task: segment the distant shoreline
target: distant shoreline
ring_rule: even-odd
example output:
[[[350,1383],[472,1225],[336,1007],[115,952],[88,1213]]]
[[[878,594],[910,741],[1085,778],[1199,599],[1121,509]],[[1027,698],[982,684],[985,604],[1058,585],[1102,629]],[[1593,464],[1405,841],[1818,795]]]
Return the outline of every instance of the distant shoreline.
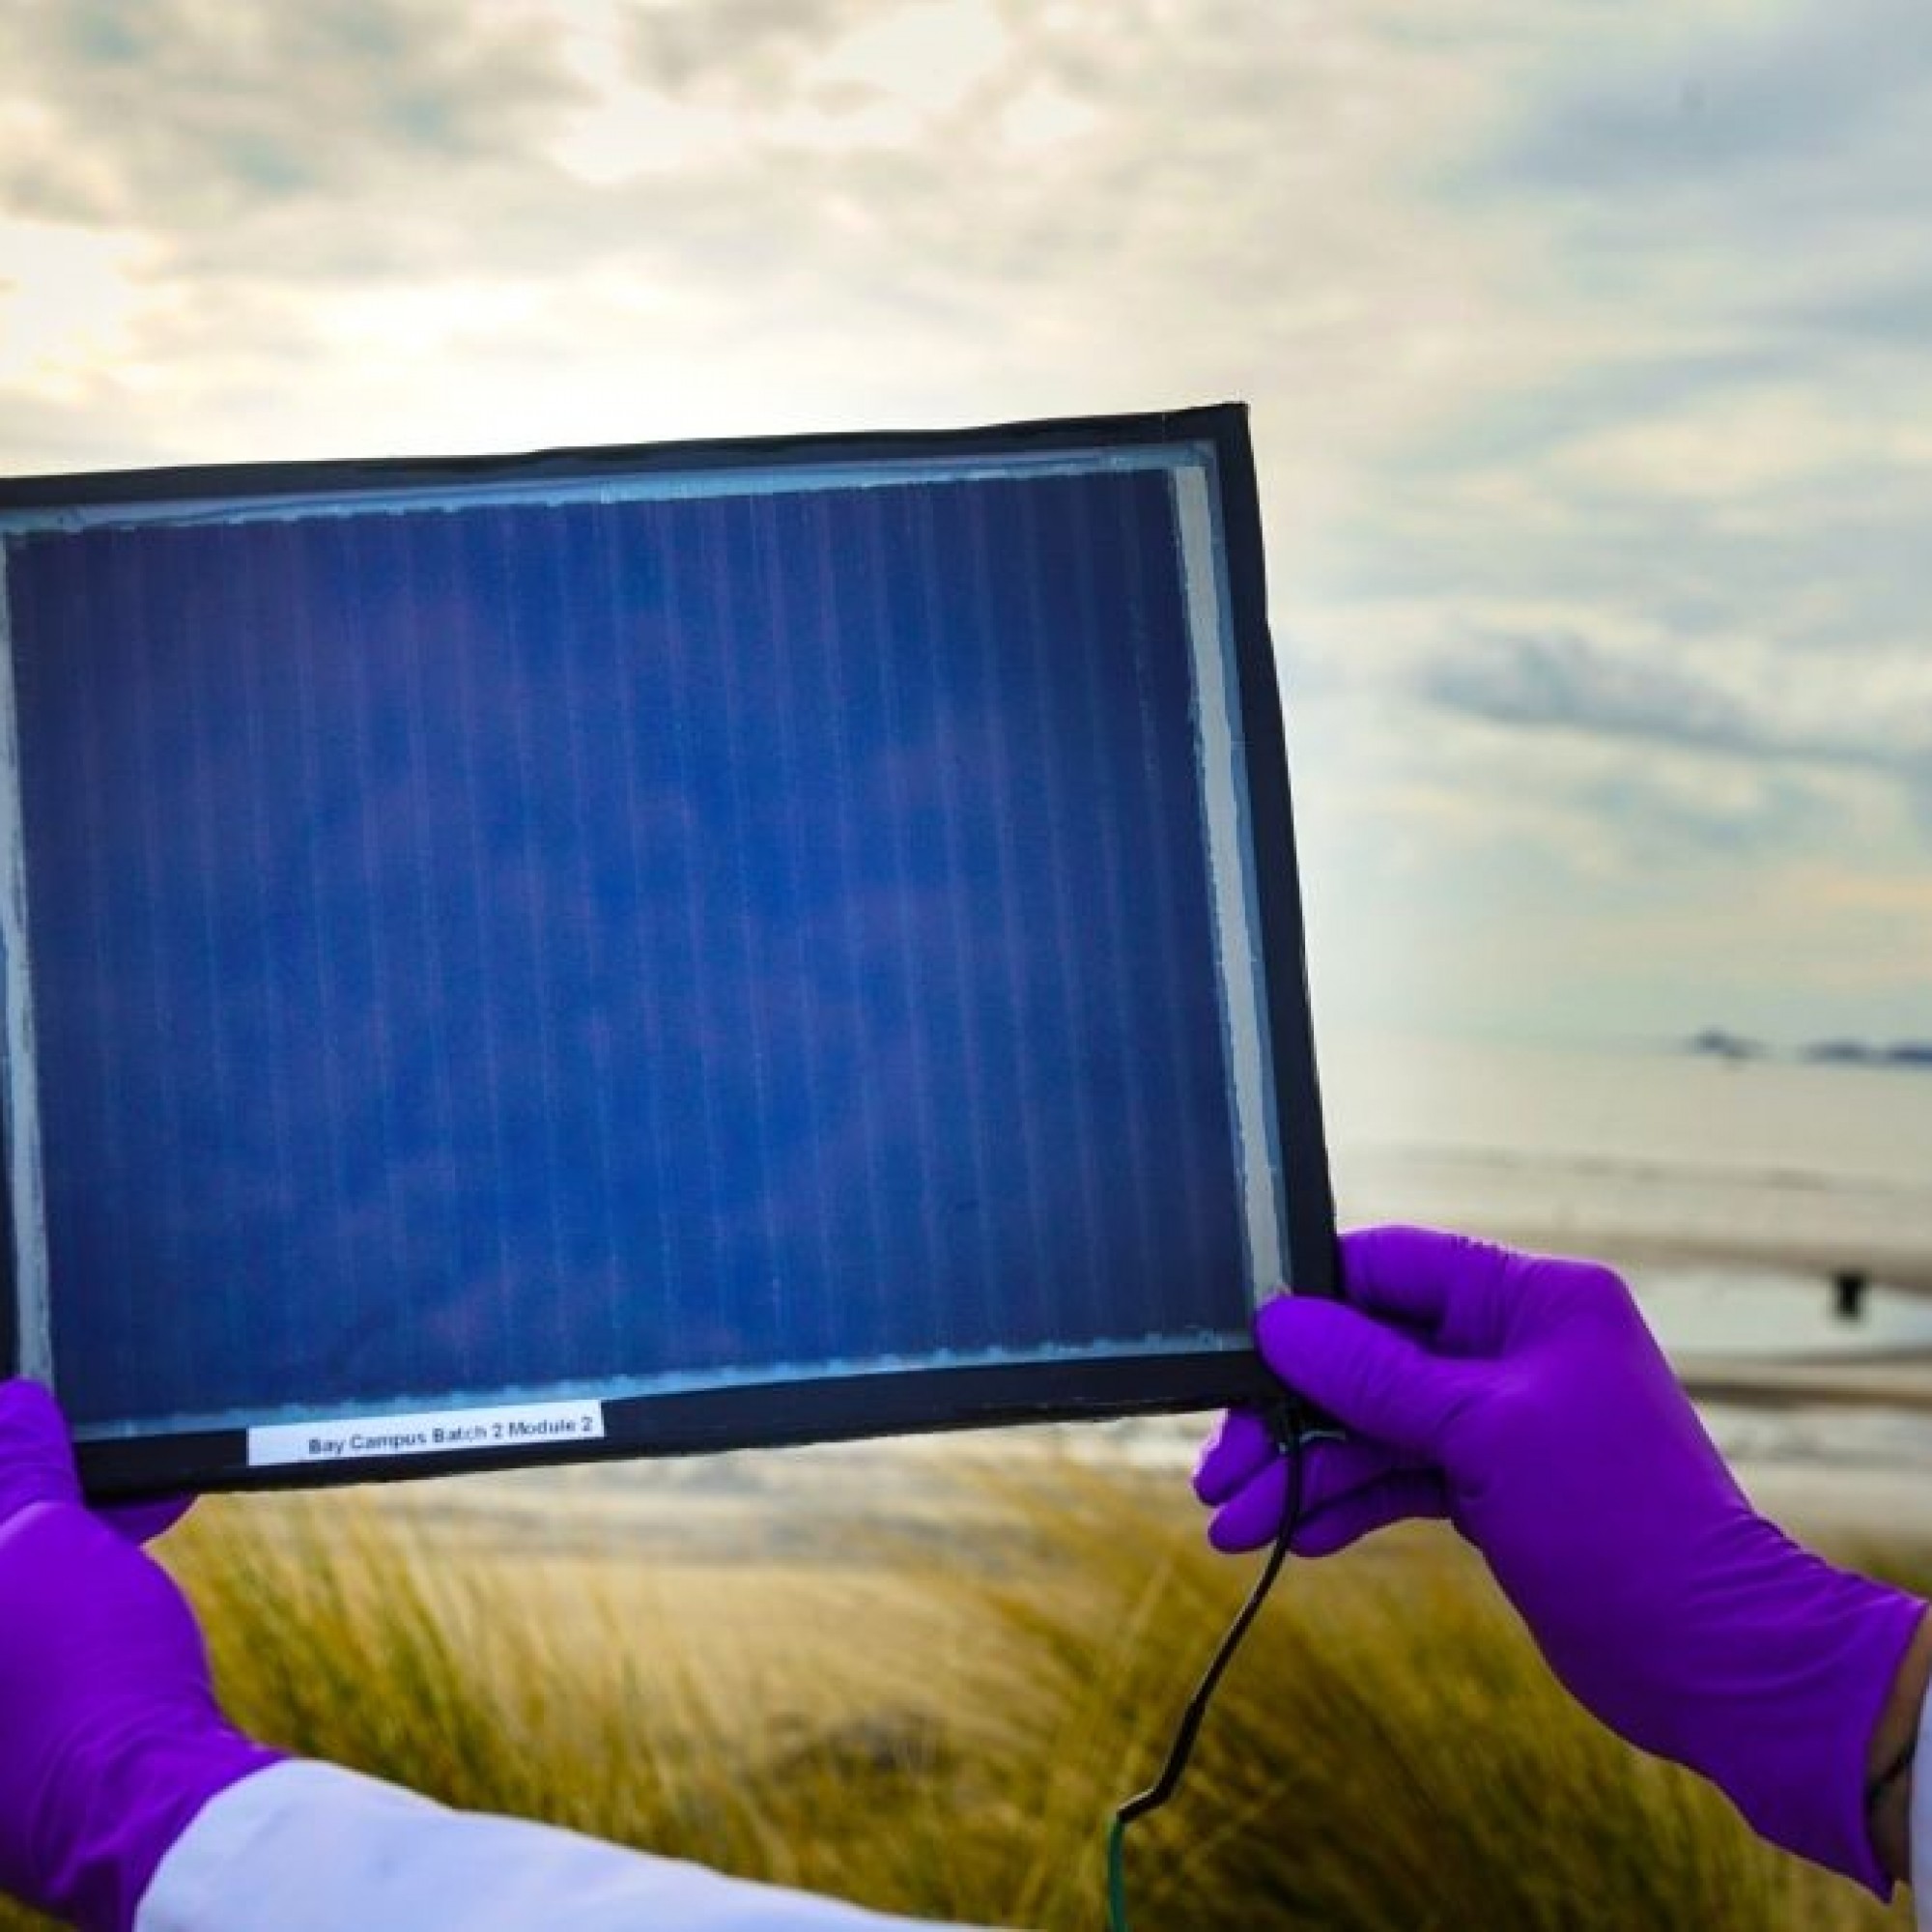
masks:
[[[1783,1048],[1756,1037],[1720,1027],[1708,1027],[1680,1042],[1678,1050],[1689,1056],[1741,1065],[1761,1061],[1932,1072],[1932,1041],[1916,1039],[1877,1042],[1852,1037],[1834,1037]]]

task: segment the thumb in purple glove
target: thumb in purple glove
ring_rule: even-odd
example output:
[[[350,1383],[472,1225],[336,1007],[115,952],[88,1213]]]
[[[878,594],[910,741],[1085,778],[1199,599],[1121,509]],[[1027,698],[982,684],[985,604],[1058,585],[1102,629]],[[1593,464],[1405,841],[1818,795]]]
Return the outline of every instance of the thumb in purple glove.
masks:
[[[227,1786],[279,1760],[279,1755],[228,1726],[214,1700],[202,1637],[184,1596],[166,1574],[82,1504],[66,1427],[50,1396],[34,1383],[0,1384],[0,1889],[94,1932],[126,1932],[159,1861],[204,1805]]]
[[[1904,1593],[1832,1567],[1754,1512],[1690,1406],[1619,1277],[1596,1264],[1541,1259],[1426,1230],[1388,1228],[1345,1236],[1342,1259],[1349,1304],[1285,1296],[1264,1307],[1256,1327],[1264,1359],[1284,1381],[1344,1422],[1354,1439],[1309,1448],[1297,1550],[1321,1555],[1402,1517],[1445,1516],[1479,1548],[1559,1678],[1587,1707],[1634,1744],[1699,1770],[1725,1791],[1762,1836],[1886,1892],[1862,1808],[1867,1744],[1926,1605]],[[1274,1446],[1254,1417],[1235,1412],[1205,1449],[1196,1492],[1218,1511],[1210,1535],[1224,1548],[1265,1542],[1279,1524],[1286,1483]]]

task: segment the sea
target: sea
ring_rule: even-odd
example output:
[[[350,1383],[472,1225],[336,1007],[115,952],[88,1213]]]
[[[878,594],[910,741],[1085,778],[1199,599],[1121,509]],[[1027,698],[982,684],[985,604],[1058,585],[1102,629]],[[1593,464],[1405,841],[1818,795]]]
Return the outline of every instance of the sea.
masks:
[[[1922,1065],[1708,1057],[1669,1043],[1560,1044],[1345,1035],[1322,1042],[1321,1079],[1339,1216],[1345,1225],[1392,1219],[1461,1228],[1550,1250],[1598,1254],[1626,1264],[1660,1336],[1673,1351],[1815,1355],[1932,1349],[1932,1069]],[[1839,1320],[1823,1284],[1843,1271],[1873,1284],[1860,1321]]]

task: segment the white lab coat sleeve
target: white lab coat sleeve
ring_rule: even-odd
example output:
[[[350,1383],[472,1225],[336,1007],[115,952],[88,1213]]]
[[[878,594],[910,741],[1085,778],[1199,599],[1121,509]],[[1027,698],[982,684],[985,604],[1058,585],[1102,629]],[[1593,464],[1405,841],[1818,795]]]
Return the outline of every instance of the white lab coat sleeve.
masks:
[[[206,1806],[159,1865],[137,1913],[134,1932],[906,1932],[918,1922],[867,1912],[847,1903],[731,1878],[696,1864],[625,1850],[577,1833],[513,1819],[454,1811],[408,1791],[323,1763],[295,1760],[233,1784]]]

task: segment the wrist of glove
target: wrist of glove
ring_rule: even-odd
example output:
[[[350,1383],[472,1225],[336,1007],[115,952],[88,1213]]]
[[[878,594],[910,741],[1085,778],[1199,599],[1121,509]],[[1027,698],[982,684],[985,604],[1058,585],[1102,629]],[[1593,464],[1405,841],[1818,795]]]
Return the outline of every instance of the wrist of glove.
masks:
[[[1527,1588],[1525,1619],[1559,1680],[1588,1708],[1632,1744],[1693,1769],[1719,1786],[1760,1836],[1888,1896],[1890,1884],[1873,1846],[1864,1800],[1869,1741],[1926,1605],[1904,1592],[1834,1567],[1740,1501],[1736,1511],[1713,1521],[1698,1546],[1685,1545],[1663,1601],[1641,1589],[1565,1592],[1553,1604],[1546,1580],[1525,1578],[1520,1556],[1496,1571],[1507,1592]]]
[[[18,1382],[0,1386],[0,1888],[90,1932],[126,1932],[161,1860],[204,1805],[229,1785],[279,1760],[279,1754],[235,1732],[215,1704],[202,1637],[186,1602],[167,1574],[82,1504],[64,1424],[45,1391]]]
[[[1545,1260],[1427,1231],[1383,1228],[1344,1238],[1345,1304],[1284,1296],[1261,1311],[1258,1343],[1274,1374],[1347,1426],[1351,1439],[1307,1449],[1297,1551],[1323,1555],[1403,1517],[1447,1517],[1480,1549],[1558,1678],[1596,1715],[1634,1744],[1694,1768],[1721,1787],[1762,1836],[1886,1892],[1863,1808],[1866,1747],[1925,1605],[1907,1594],[1835,1568],[1795,1543],[1752,1509],[1691,1408],[1620,1279],[1594,1264]],[[1286,1481],[1271,1440],[1254,1416],[1235,1412],[1207,1446],[1195,1481],[1218,1547],[1237,1549],[1269,1540],[1279,1522]]]

